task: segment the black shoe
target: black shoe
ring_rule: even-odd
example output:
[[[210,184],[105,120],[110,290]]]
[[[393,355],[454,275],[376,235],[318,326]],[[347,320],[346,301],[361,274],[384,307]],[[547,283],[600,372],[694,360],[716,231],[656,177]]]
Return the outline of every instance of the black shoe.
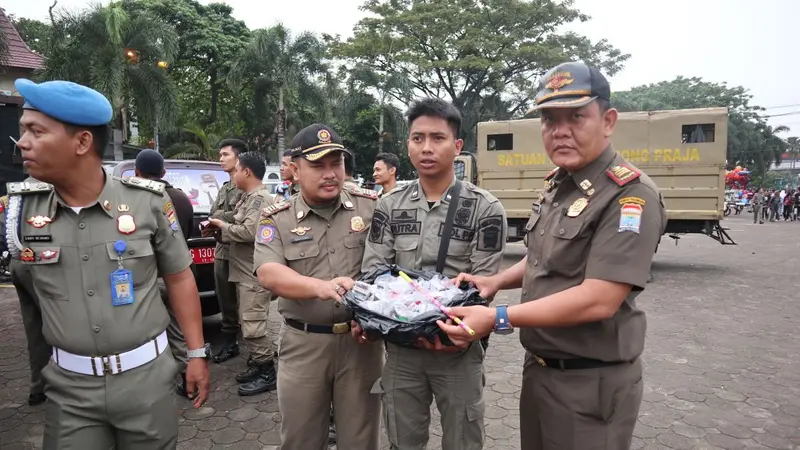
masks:
[[[46,401],[46,397],[44,393],[30,393],[28,399],[28,404],[31,406],[35,406],[43,403]]]
[[[233,341],[225,344],[220,349],[212,358],[215,363],[221,363],[225,361],[229,360],[239,355],[240,353],[239,347],[237,342]]]
[[[253,381],[246,383],[240,385],[238,390],[239,396],[250,396],[259,394],[265,392],[274,391],[277,386],[277,375],[274,363],[270,361],[270,362],[262,364],[254,364],[254,367],[258,367],[259,372],[257,376]]]
[[[178,381],[175,388],[176,394],[184,398],[190,398],[187,394],[187,390],[186,375],[185,373],[181,373],[181,377],[180,381]]]
[[[328,442],[330,444],[336,444],[337,442],[337,434],[335,424],[332,420],[329,425],[329,429]]]
[[[252,359],[248,359],[247,366],[244,371],[236,375],[235,378],[236,381],[241,384],[248,383],[254,381],[259,375],[262,371],[261,367],[260,367],[252,362]]]

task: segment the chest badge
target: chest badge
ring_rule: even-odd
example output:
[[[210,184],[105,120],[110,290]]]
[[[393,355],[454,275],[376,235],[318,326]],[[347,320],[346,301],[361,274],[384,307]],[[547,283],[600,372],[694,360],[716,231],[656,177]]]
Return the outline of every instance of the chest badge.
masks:
[[[36,215],[38,216],[33,216],[29,218],[26,222],[36,228],[42,228],[48,224],[52,222],[52,219],[48,217],[40,215]]]
[[[119,206],[118,204],[117,210],[120,212],[129,212],[130,210],[129,206],[125,204],[120,204]]]
[[[133,233],[136,229],[136,225],[133,216],[125,214],[118,217],[117,222],[118,220],[118,231],[123,234],[129,234]]]
[[[289,231],[299,236],[303,236],[304,235],[309,231],[312,229],[309,227],[298,227]]]
[[[579,216],[582,212],[588,205],[588,200],[585,198],[577,198],[569,208],[567,214],[568,217],[575,217]]]
[[[41,258],[44,260],[49,260],[53,259],[58,255],[57,251],[50,250],[46,250],[41,253]]]
[[[354,232],[359,232],[363,231],[366,227],[365,223],[362,217],[358,216],[357,216],[350,218],[350,222],[351,230]]]
[[[25,262],[31,262],[35,261],[35,254],[34,252],[30,247],[23,249],[20,255],[20,259]]]

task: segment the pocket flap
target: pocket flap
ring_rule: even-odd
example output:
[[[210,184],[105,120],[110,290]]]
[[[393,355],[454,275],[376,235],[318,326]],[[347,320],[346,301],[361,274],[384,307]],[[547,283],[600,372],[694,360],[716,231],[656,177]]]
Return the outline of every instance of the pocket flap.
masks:
[[[284,243],[284,250],[286,261],[293,261],[316,257],[319,256],[320,252],[319,246],[310,241],[300,244]]]
[[[120,240],[112,242],[107,242],[106,245],[109,258],[116,261],[121,256],[122,260],[126,260],[151,256],[155,253],[149,239],[137,239],[135,240]],[[120,256],[115,247],[117,242],[123,242],[125,245],[125,250]]]
[[[22,259],[23,263],[40,265],[49,264],[55,264],[59,262],[61,254],[61,249],[58,247],[49,246],[47,247],[36,247],[30,249],[32,253],[31,255],[26,255],[26,250],[23,250],[21,257],[26,259]],[[32,256],[33,260],[26,260]]]
[[[364,247],[365,245],[367,233],[361,232],[347,235],[344,240],[344,244],[346,248],[354,249],[355,248]]]

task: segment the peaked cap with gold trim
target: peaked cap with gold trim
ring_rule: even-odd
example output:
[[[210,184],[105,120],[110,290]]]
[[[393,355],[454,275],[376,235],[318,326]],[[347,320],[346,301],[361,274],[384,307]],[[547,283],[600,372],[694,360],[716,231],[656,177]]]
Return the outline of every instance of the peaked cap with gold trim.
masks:
[[[547,108],[580,108],[599,98],[609,100],[611,95],[609,83],[599,70],[580,62],[569,62],[561,64],[550,70],[541,78],[535,100],[535,105],[531,111]]]
[[[336,132],[326,125],[318,123],[307,126],[298,132],[292,140],[291,149],[291,157],[303,157],[311,161],[315,161],[334,151],[345,152],[352,155],[352,152],[344,147],[342,140]]]

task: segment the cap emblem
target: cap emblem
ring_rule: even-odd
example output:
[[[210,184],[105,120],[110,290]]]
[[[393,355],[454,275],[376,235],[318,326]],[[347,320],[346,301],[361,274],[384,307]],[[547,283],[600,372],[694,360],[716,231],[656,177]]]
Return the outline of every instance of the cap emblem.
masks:
[[[326,144],[331,142],[331,135],[329,131],[324,129],[318,130],[317,137],[320,144]]]
[[[573,79],[570,72],[557,72],[549,78],[545,88],[555,91],[561,88],[574,82],[574,77]]]

